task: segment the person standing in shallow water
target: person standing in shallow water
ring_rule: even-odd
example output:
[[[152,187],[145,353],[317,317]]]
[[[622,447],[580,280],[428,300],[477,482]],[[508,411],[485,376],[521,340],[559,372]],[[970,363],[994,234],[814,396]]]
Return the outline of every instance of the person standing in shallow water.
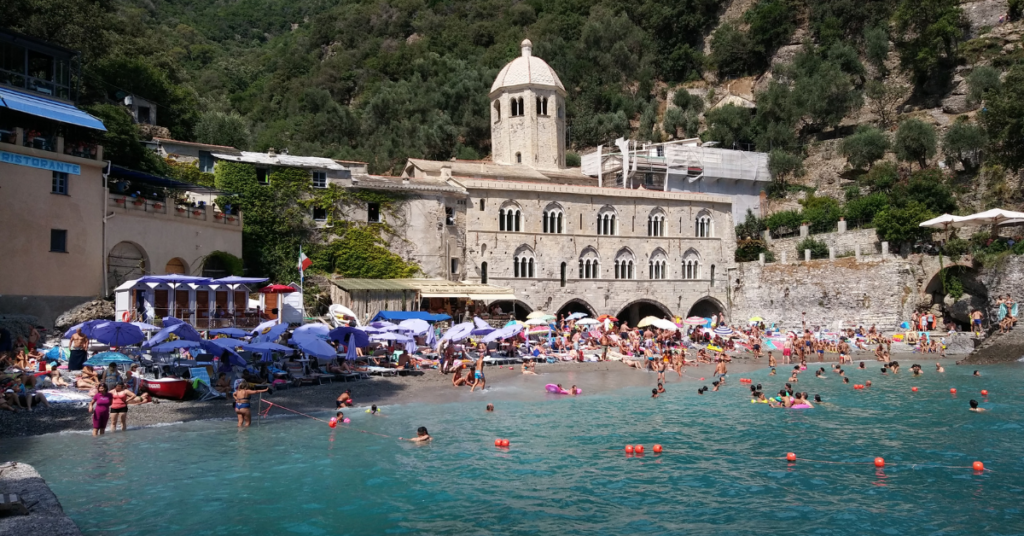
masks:
[[[252,394],[264,393],[269,389],[256,390],[248,389],[249,383],[242,383],[233,395],[234,397],[234,407],[238,420],[238,427],[249,427],[251,423],[251,409],[250,398]]]
[[[97,388],[98,392],[93,397],[89,404],[88,412],[92,414],[93,426],[92,434],[94,437],[98,435],[103,435],[109,419],[111,406],[113,401],[113,397],[108,392],[106,385],[101,383]]]

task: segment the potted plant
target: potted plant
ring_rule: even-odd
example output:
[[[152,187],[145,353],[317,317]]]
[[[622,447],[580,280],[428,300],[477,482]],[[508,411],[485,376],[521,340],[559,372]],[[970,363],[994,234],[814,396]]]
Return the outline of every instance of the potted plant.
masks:
[[[125,198],[121,197],[123,198],[117,198],[114,200],[116,204],[124,204],[125,202]]]
[[[224,214],[220,212],[218,212],[214,214],[214,218],[219,220],[224,218]]]
[[[179,206],[175,208],[178,213],[184,213],[186,210],[186,208],[181,206]]]
[[[227,219],[228,222],[233,222],[235,221],[235,217],[231,216],[228,216]]]
[[[138,198],[133,200],[133,205],[138,206],[140,206],[144,204],[146,200],[142,199],[138,199]]]
[[[198,209],[196,209],[192,211],[192,214],[195,216],[201,216],[203,213],[203,211]]]
[[[154,209],[159,210],[161,210],[163,207],[163,203],[159,202],[155,202],[153,205]]]

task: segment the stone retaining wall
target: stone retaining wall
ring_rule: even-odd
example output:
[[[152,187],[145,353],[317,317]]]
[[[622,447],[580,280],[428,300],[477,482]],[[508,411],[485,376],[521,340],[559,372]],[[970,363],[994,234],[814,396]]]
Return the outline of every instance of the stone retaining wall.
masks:
[[[834,248],[836,256],[852,256],[859,244],[862,256],[868,256],[880,254],[882,250],[881,243],[878,239],[874,229],[858,229],[849,231],[815,234],[768,240],[768,247],[774,254],[777,261],[782,260],[782,253],[785,252],[787,259],[793,261],[803,259],[803,253],[796,250],[797,245],[807,237],[824,242],[830,247]]]
[[[23,536],[81,536],[81,532],[71,519],[66,516],[58,499],[39,474],[32,466],[22,463],[0,464],[0,494],[17,494],[29,511],[28,515],[0,518],[0,534]]]

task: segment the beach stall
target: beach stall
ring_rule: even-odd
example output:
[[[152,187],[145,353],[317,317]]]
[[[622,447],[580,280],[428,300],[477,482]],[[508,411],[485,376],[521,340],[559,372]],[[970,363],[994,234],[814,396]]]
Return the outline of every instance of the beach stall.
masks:
[[[257,311],[249,306],[250,289],[246,286],[267,280],[264,278],[242,278],[233,276],[220,279],[215,279],[175,274],[145,276],[139,279],[126,281],[114,290],[116,318],[122,321],[137,321],[154,323],[159,319],[170,317],[180,319],[201,330],[234,327],[255,327],[260,321]]]
[[[356,315],[361,324],[365,324],[380,311],[401,312],[422,312],[447,315],[457,321],[470,320],[476,315],[487,318],[487,304],[499,301],[517,300],[511,288],[457,282],[440,279],[361,279],[333,278],[331,282],[331,298],[333,304],[343,306]]]

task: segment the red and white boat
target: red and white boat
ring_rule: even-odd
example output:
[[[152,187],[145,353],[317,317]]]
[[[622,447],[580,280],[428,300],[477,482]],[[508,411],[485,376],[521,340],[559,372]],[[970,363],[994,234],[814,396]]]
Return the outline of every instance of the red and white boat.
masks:
[[[186,395],[189,384],[188,380],[173,378],[162,378],[160,379],[147,379],[143,380],[146,387],[152,396],[169,399],[182,400]]]

